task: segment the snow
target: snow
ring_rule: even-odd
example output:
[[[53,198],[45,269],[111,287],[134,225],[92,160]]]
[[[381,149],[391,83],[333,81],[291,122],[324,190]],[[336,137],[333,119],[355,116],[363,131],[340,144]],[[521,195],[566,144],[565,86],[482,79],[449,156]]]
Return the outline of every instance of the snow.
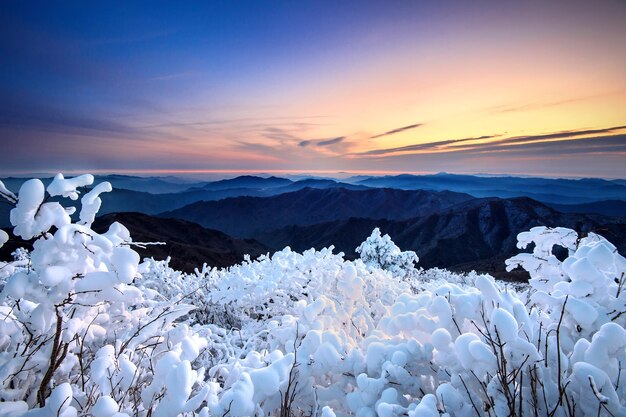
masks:
[[[12,203],[14,203],[17,201],[17,197],[14,193],[7,189],[5,185],[1,180],[0,182],[0,196]]]
[[[100,397],[96,402],[93,408],[93,417],[111,417],[115,415],[119,411],[119,407],[117,403],[114,399],[109,396],[105,395]]]
[[[24,415],[28,410],[28,404],[23,401],[9,401],[7,402],[0,402],[0,415],[6,417],[16,417]]]
[[[102,192],[112,192],[112,185],[108,182],[102,182],[95,187],[89,192],[82,197],[81,202],[81,211],[79,215],[79,223],[85,225],[90,225],[94,222],[95,217],[101,206],[102,202],[101,198],[99,197]]]
[[[90,185],[94,183],[94,177],[89,174],[79,176],[69,179],[65,179],[63,174],[58,173],[54,178],[47,188],[47,191],[50,196],[62,196],[77,201],[79,193],[78,188]]]
[[[37,179],[32,179],[24,183],[21,187],[19,193],[19,199],[14,209],[11,210],[10,215],[11,224],[15,227],[14,232],[17,236],[21,236],[25,239],[30,239],[34,236],[35,232],[33,231],[34,227],[35,215],[37,211],[42,204],[45,196],[43,183]]]
[[[9,236],[5,231],[0,229],[0,248],[9,240]]]
[[[41,283],[46,286],[54,286],[59,284],[70,279],[72,275],[71,271],[67,267],[61,266],[49,266],[43,270],[39,277]]]
[[[402,252],[393,242],[388,234],[382,235],[379,228],[375,228],[372,233],[360,246],[355,249],[356,253],[359,253],[362,261],[368,266],[372,268],[379,268],[390,272],[396,275],[404,275],[410,272],[419,260],[415,252],[411,251]]]
[[[333,411],[331,407],[327,406],[324,406],[322,409],[321,417],[336,417],[336,415]]]
[[[504,343],[511,342],[517,339],[518,335],[518,326],[517,322],[511,313],[501,308],[497,308],[492,312],[491,319],[490,318],[492,324],[494,332],[499,340]]]
[[[580,415],[626,415],[626,300],[625,281],[626,261],[609,241],[596,234],[580,236],[570,229],[538,227],[518,235],[520,248],[534,243],[533,253],[518,254],[506,262],[509,268],[522,266],[532,275],[528,286],[509,286],[487,275],[454,273],[439,269],[417,270],[415,253],[402,251],[377,229],[358,249],[362,258],[349,262],[330,248],[296,253],[288,248],[227,269],[198,268],[192,275],[171,269],[167,261],[141,260],[133,248],[129,231],[117,222],[100,235],[89,227],[101,205],[99,194],[110,190],[110,184],[99,184],[83,196],[79,221],[73,224],[62,199],[77,200],[80,187],[93,184],[90,175],[67,179],[58,174],[47,191],[62,201],[45,203],[47,193],[40,180],[26,181],[16,197],[0,183],[0,195],[16,206],[11,212],[13,234],[35,240],[31,254],[21,251],[13,262],[0,264],[0,415],[13,416],[111,417],[146,416],[232,416],[279,415],[286,400],[293,412],[321,416],[473,416],[488,409],[491,416],[509,415],[512,409],[528,415],[572,415],[572,403]],[[51,379],[38,396],[53,351],[62,355]],[[551,253],[555,244],[567,248],[569,255],[562,263]]]
[[[66,417],[77,417],[77,412],[76,408],[70,405],[72,403],[73,395],[72,388],[69,383],[62,383],[53,389],[49,397],[46,399],[44,407],[31,410],[24,414],[25,417],[47,417],[51,416]]]

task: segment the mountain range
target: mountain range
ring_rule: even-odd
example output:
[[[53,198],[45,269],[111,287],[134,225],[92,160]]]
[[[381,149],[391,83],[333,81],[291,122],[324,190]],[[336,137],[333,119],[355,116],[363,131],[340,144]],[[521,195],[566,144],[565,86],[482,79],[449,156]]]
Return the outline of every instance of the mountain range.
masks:
[[[162,242],[166,245],[148,245],[144,247],[133,246],[141,257],[152,257],[161,260],[171,256],[170,265],[173,269],[191,272],[204,263],[210,266],[219,268],[231,266],[241,262],[247,253],[253,259],[263,254],[270,253],[272,249],[253,239],[235,239],[219,231],[204,228],[197,224],[177,219],[165,219],[140,213],[123,213],[109,214],[97,218],[92,227],[94,231],[101,233],[106,231],[113,222],[120,222],[129,230],[134,242]],[[10,260],[12,252],[19,247],[32,248],[32,243],[13,237],[0,250],[0,260]]]
[[[476,197],[498,197],[505,198],[526,196],[545,203],[558,204],[576,204],[607,200],[619,200],[626,201],[626,185],[620,180],[609,180],[594,178],[570,179],[558,179],[531,177],[489,176],[463,175],[443,173],[431,175],[415,175],[405,174],[393,176],[363,177],[356,177],[356,183],[370,187],[385,187],[409,190],[423,189],[428,190],[447,190],[466,193]]]
[[[182,208],[160,214],[161,217],[173,217],[195,222],[205,227],[217,229],[238,237],[246,237],[290,225],[302,226],[354,217],[381,219],[400,220],[430,215],[460,202],[472,200],[470,195],[445,191],[435,192],[418,190],[414,191],[387,189],[350,190],[345,188],[334,188],[322,189],[306,188],[301,190],[270,197],[245,197],[229,198],[217,201],[204,201],[191,204]]]
[[[363,190],[369,188],[391,188],[405,190],[451,191],[470,195],[474,197],[498,197],[502,198],[529,197],[549,205],[562,212],[593,213],[609,215],[623,215],[626,198],[626,182],[622,180],[586,179],[552,179],[529,177],[491,177],[441,173],[433,175],[359,176],[339,180],[327,178],[294,176],[290,179],[272,176],[265,177],[246,175],[220,181],[208,181],[170,176],[152,177],[143,177],[127,175],[96,175],[96,182],[107,181],[112,183],[115,191],[102,195],[103,205],[101,214],[120,212],[140,212],[148,214],[156,214],[177,209],[199,201],[214,201],[239,196],[262,197],[274,196],[307,188],[327,189],[332,188],[344,188],[354,190]],[[9,177],[1,179],[9,189],[17,191],[26,178]],[[7,204],[0,203],[0,227],[8,227],[8,212],[10,208]],[[51,178],[46,178],[43,183],[48,183]]]
[[[354,250],[371,232],[374,227],[379,227],[382,233],[387,233],[402,250],[414,250],[420,258],[420,265],[426,268],[437,266],[466,271],[474,269],[504,277],[504,260],[520,251],[516,247],[516,235],[535,226],[568,227],[583,233],[594,232],[601,234],[615,244],[623,254],[626,250],[626,219],[597,215],[561,213],[543,204],[528,198],[501,199],[497,198],[472,199],[426,216],[402,220],[350,218],[307,226],[289,226],[253,236],[258,240],[271,247],[278,248],[288,245],[298,252],[313,247],[318,249],[334,245],[337,251],[343,251],[349,259],[356,257]]]
[[[165,217],[180,218],[239,237],[253,238],[275,250],[288,246],[299,252],[313,247],[319,249],[332,245],[350,258],[356,257],[354,250],[377,226],[384,233],[388,233],[400,248],[416,251],[423,267],[461,267],[465,270],[486,268],[485,264],[497,259],[502,260],[518,252],[516,235],[535,226],[568,227],[583,233],[596,232],[605,236],[622,251],[626,250],[626,218],[588,213],[563,213],[528,197],[503,199],[495,197],[485,198],[474,198],[466,194],[442,191],[382,189],[350,190],[335,188],[325,190],[307,189],[272,197],[240,197],[211,202],[199,202],[159,215]],[[489,272],[498,273],[504,271],[504,262],[489,268]]]
[[[594,231],[606,236],[623,253],[626,248],[626,182],[621,180],[583,179],[578,180],[437,174],[433,175],[362,176],[343,179],[259,176],[248,175],[219,181],[200,181],[170,177],[99,176],[96,181],[109,180],[115,187],[113,192],[102,194],[103,206],[94,228],[102,231],[114,220],[127,225],[135,241],[166,241],[167,246],[151,246],[139,251],[142,256],[171,257],[174,268],[190,271],[205,262],[212,266],[229,266],[241,261],[246,252],[253,257],[289,246],[298,251],[333,246],[350,258],[356,257],[354,250],[377,226],[403,249],[416,251],[423,267],[437,266],[466,271],[473,269],[508,277],[513,275],[504,273],[504,259],[519,251],[515,246],[517,233],[538,225],[570,227],[584,233]],[[7,227],[10,204],[0,204],[0,227]],[[24,178],[9,178],[3,180],[10,189],[17,191]],[[13,246],[28,243],[15,241],[0,251],[5,258]]]
[[[143,257],[151,256],[161,260],[171,256],[170,265],[175,269],[190,272],[206,263],[210,266],[219,268],[231,266],[240,263],[247,253],[253,259],[272,250],[254,239],[235,239],[220,231],[208,229],[194,223],[178,219],[164,219],[139,213],[117,213],[99,217],[93,225],[94,232],[105,232],[111,223],[118,222],[126,227],[135,242],[164,242],[166,245],[149,245],[144,248],[135,247],[136,251]]]

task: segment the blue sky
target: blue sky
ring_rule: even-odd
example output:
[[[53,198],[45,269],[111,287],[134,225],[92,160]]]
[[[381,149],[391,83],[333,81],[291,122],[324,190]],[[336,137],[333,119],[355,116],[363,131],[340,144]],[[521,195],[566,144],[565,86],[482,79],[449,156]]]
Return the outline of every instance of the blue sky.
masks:
[[[76,171],[297,170],[404,172],[441,171],[625,177],[626,134],[626,3],[607,1],[504,2],[486,1],[352,2],[2,2],[0,14],[0,143],[12,156],[1,167],[6,172]]]

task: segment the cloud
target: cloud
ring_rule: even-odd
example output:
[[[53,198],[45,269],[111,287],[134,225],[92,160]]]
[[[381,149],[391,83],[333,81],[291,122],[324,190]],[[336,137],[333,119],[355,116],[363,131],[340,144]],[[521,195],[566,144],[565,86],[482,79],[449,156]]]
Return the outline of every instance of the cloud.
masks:
[[[488,110],[494,113],[506,113],[524,111],[540,109],[573,103],[597,99],[623,93],[623,90],[617,90],[598,94],[575,97],[560,100],[550,101],[538,101],[515,104],[505,104],[492,107]]]
[[[501,144],[491,144],[465,149],[461,152],[471,154],[480,154],[491,153],[495,155],[505,153],[521,154],[535,156],[577,154],[592,153],[597,154],[601,153],[606,154],[622,154],[626,153],[626,135],[620,134],[621,135],[598,136],[576,139],[568,139],[539,142],[528,142],[512,146],[504,146]]]
[[[297,121],[301,119],[306,119],[321,118],[325,116],[294,116],[292,117],[275,117],[271,118],[257,117],[249,117],[226,119],[203,120],[188,122],[169,122],[139,126],[141,128],[181,127],[211,126],[216,125],[233,125],[258,130],[263,130],[269,133],[283,132],[287,130],[276,127],[277,123],[298,130],[304,130],[322,125],[323,124]]]
[[[445,146],[456,143],[478,140],[488,139],[502,136],[500,135],[484,135],[484,136],[456,139],[410,145],[401,147],[378,149],[368,151],[356,154],[354,155],[384,155],[392,153],[416,151],[433,150],[440,149]]]
[[[504,148],[518,148],[522,145],[530,143],[545,144],[555,141],[559,143],[572,142],[577,142],[582,139],[571,139],[583,136],[612,133],[621,130],[626,129],[626,126],[616,126],[607,128],[563,131],[536,135],[517,136],[489,141],[481,143],[464,143],[473,141],[498,138],[503,135],[489,135],[425,143],[392,148],[376,149],[351,155],[358,156],[384,156],[400,152],[406,152],[419,153],[423,151],[436,151],[440,153],[463,152],[477,152],[498,151]]]
[[[280,153],[284,153],[284,149],[281,149],[281,152],[277,152],[277,147],[274,143],[273,145],[267,144],[251,142],[243,141],[235,141],[235,148],[244,152],[248,152],[256,154],[272,155],[276,155]]]
[[[320,141],[317,144],[317,146],[327,146],[337,144],[343,141],[346,138],[343,136],[339,137],[338,137],[326,140]]]
[[[0,101],[0,142],[11,139],[18,131],[35,139],[45,140],[45,136],[51,135],[58,136],[57,147],[69,150],[74,141],[71,137],[79,138],[83,141],[95,141],[110,142],[117,141],[161,143],[174,142],[188,142],[188,138],[174,133],[155,130],[140,129],[113,115],[104,114],[86,109],[45,103],[33,96],[11,94],[0,89],[0,94],[5,96],[7,101]]]
[[[286,142],[299,142],[303,139],[293,134],[290,130],[276,127],[268,127],[264,129],[262,135],[267,138],[274,140],[282,144]]]
[[[506,146],[526,143],[531,142],[546,142],[558,139],[566,139],[589,135],[611,133],[620,130],[626,129],[626,125],[621,126],[598,129],[592,129],[565,131],[545,134],[522,136],[517,136],[489,142],[484,144],[472,144],[468,145],[452,146],[452,150],[456,149],[483,149]]]
[[[54,131],[69,133],[78,131],[83,132],[87,131],[93,133],[97,132],[102,135],[119,134],[131,135],[135,131],[130,127],[113,120],[102,117],[85,114],[75,110],[44,104],[35,99],[24,96],[8,95],[7,100],[0,103],[0,127],[26,128],[35,130]]]
[[[380,166],[394,167],[393,169],[409,169],[417,164],[424,170],[436,170],[445,165],[464,166],[475,173],[477,164],[484,170],[509,173],[518,172],[533,173],[544,172],[553,174],[564,173],[571,175],[588,175],[612,177],[623,177],[624,171],[622,162],[626,154],[626,134],[618,134],[574,139],[566,138],[560,140],[528,142],[511,146],[486,144],[466,149],[445,151],[433,153],[405,153],[373,157],[375,162]],[[367,159],[367,164],[372,164],[372,159]]]
[[[429,171],[438,172],[443,169],[455,172],[465,172],[470,173],[483,172],[511,174],[526,174],[544,176],[585,176],[615,178],[623,178],[626,173],[623,162],[626,155],[626,133],[571,139],[565,139],[543,142],[530,142],[513,146],[499,146],[491,148],[484,147],[465,150],[449,151],[430,153],[402,153],[358,159],[353,157],[353,166],[362,169],[371,169],[372,166],[393,171]]]
[[[300,141],[299,146],[302,147],[306,147],[310,145],[313,146],[322,147],[334,145],[340,143],[344,141],[346,137],[344,136],[339,136],[341,137],[330,138],[332,139],[312,140],[306,140]]]
[[[417,128],[423,125],[423,123],[416,123],[418,124],[414,124],[394,129],[388,131],[380,134],[369,137],[372,139],[374,139],[386,136],[391,135],[405,131]]]

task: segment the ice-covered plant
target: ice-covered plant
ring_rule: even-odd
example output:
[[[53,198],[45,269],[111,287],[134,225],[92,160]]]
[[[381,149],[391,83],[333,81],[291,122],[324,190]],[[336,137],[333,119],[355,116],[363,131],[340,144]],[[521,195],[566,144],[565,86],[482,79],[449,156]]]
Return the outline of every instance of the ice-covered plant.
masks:
[[[323,409],[338,415],[418,416],[533,415],[620,415],[626,412],[623,366],[626,362],[626,332],[618,320],[592,321],[591,332],[581,334],[574,316],[588,300],[581,294],[559,295],[561,282],[569,283],[566,273],[545,277],[555,288],[546,293],[550,300],[536,298],[546,281],[535,280],[521,292],[497,282],[489,276],[473,274],[463,277],[444,271],[434,270],[416,275],[428,280],[416,295],[408,290],[405,282],[372,267],[364,268],[361,262],[347,262],[334,255],[310,252],[304,258],[287,250],[274,258],[248,264],[245,271],[224,272],[224,295],[235,285],[243,285],[232,295],[217,299],[236,304],[234,294],[253,292],[258,285],[279,292],[283,281],[295,278],[294,286],[306,281],[308,291],[290,293],[301,300],[281,303],[281,309],[274,309],[271,319],[261,325],[256,319],[242,322],[243,339],[255,342],[242,343],[236,354],[240,359],[219,364],[211,369],[210,375],[219,381],[222,390],[213,409],[216,415],[267,414],[280,409],[286,394],[296,392],[289,403],[294,413],[313,414]],[[623,283],[618,279],[623,259],[605,240],[597,236],[581,239],[573,231],[559,230],[559,236],[574,236],[576,245],[563,265],[566,270],[582,259],[596,260],[598,269],[606,272],[606,279],[612,279],[618,292]],[[553,234],[534,231],[535,235],[563,245],[567,242],[552,239]],[[250,303],[255,304],[272,294],[263,289]],[[388,290],[384,298],[380,292],[363,290],[369,285]],[[550,248],[550,242],[539,241],[537,247]],[[297,372],[287,372],[290,361]],[[306,280],[298,278],[303,271],[308,274]]]
[[[382,269],[390,272],[395,276],[408,276],[415,271],[415,265],[419,260],[415,252],[411,251],[401,251],[399,247],[393,242],[388,234],[382,235],[379,228],[375,228],[370,235],[355,251],[360,254],[360,258],[364,264],[371,268],[378,269]]]
[[[203,370],[193,371],[190,366],[206,343],[186,326],[176,326],[172,323],[192,309],[181,300],[163,299],[157,292],[137,287],[134,282],[138,278],[139,256],[133,249],[128,230],[119,223],[112,224],[107,232],[98,235],[90,227],[101,204],[100,193],[111,191],[111,184],[104,182],[94,187],[82,197],[77,223],[70,219],[76,208],[48,199],[52,197],[78,199],[81,188],[93,184],[93,176],[85,175],[67,179],[59,173],[47,187],[38,179],[26,181],[15,196],[0,183],[0,194],[15,206],[9,213],[14,235],[34,240],[30,257],[2,265],[0,272],[3,284],[0,296],[0,411],[19,415],[19,410],[33,409],[28,416],[92,414],[97,417],[152,414],[162,416],[195,411],[208,393],[203,383]]]

